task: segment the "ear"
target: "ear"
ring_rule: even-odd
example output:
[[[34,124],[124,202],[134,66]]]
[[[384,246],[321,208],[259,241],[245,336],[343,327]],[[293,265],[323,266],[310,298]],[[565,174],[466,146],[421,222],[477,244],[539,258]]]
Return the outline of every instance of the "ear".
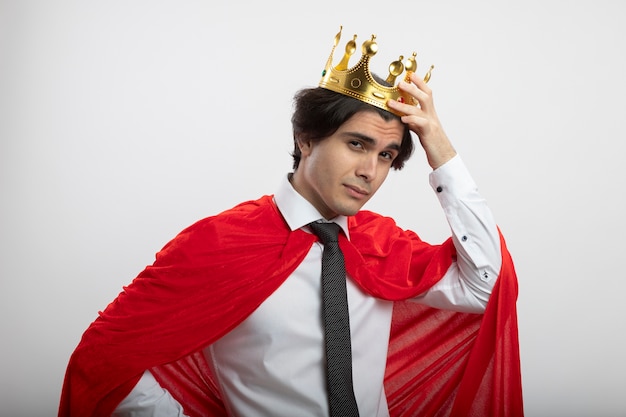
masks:
[[[311,140],[304,138],[298,138],[297,140],[297,144],[301,154],[304,157],[310,155],[311,152],[313,147],[313,143]]]

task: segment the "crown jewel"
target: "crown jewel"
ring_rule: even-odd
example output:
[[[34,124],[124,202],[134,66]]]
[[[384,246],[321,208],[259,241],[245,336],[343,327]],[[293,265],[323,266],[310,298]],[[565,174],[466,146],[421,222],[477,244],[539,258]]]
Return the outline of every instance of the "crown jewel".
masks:
[[[416,52],[403,63],[404,56],[400,55],[398,59],[389,65],[389,74],[385,80],[390,86],[383,85],[375,80],[369,68],[370,59],[378,52],[378,45],[376,41],[376,35],[372,35],[371,39],[364,41],[362,45],[362,55],[358,63],[349,69],[349,60],[357,48],[356,35],[346,43],[344,55],[338,64],[333,67],[332,63],[335,50],[341,38],[342,25],[335,37],[334,44],[322,75],[319,86],[357,99],[393,113],[397,113],[386,105],[388,100],[395,100],[410,103],[414,102],[412,97],[402,92],[395,84],[396,79],[405,71],[405,81],[409,80],[410,75],[417,70]],[[425,83],[429,80],[434,66],[431,66],[424,78]]]

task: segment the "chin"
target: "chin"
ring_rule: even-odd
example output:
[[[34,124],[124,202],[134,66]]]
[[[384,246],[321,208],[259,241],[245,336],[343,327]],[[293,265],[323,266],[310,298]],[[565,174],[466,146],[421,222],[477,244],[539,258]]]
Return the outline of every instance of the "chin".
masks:
[[[360,207],[356,208],[345,208],[342,210],[338,211],[339,214],[345,216],[353,216],[359,212],[362,207],[361,205]]]
[[[364,204],[349,204],[354,202],[349,201],[344,204],[339,204],[334,207],[329,207],[335,214],[334,218],[339,215],[348,216],[354,216],[360,211]]]

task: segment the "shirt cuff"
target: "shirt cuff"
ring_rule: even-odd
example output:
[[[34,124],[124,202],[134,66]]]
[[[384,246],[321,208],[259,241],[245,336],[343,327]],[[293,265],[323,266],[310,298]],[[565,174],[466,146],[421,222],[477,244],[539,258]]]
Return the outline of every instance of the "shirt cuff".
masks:
[[[430,173],[429,178],[429,182],[436,194],[442,206],[445,207],[453,205],[458,201],[459,197],[468,195],[477,191],[477,186],[460,156],[457,154],[447,162]]]

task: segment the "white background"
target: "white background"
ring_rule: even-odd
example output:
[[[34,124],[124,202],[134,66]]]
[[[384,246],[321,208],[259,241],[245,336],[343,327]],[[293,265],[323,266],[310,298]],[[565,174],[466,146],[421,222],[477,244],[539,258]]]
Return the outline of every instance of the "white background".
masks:
[[[2,417],[54,416],[67,360],[88,325],[170,238],[192,222],[275,190],[279,177],[291,169],[291,98],[297,89],[316,85],[340,24],[345,26],[340,48],[356,32],[359,44],[375,32],[381,49],[371,65],[383,75],[390,61],[417,50],[421,73],[435,63],[431,82],[440,118],[490,204],[516,262],[520,286],[518,306],[526,416],[541,417],[624,416],[626,388],[624,274],[625,203],[624,130],[626,107],[626,2],[605,0],[500,2],[496,1],[297,2],[293,1],[70,1],[0,0],[0,413]],[[429,170],[419,149],[403,171],[394,173],[367,208],[395,217],[400,226],[415,230],[426,240],[437,243],[447,237],[447,224],[426,179]]]

